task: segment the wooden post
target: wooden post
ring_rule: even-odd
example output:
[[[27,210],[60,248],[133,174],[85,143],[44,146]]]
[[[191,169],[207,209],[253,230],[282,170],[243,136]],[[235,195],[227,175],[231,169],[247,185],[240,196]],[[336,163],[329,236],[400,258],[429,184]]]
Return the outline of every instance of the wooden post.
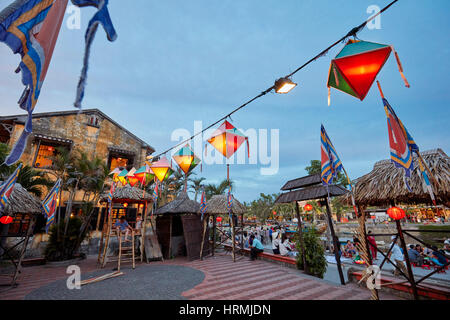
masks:
[[[231,225],[232,231],[231,229],[232,237],[232,256],[233,262],[236,262],[235,255],[235,222],[234,224],[235,219],[235,215],[233,213],[231,216]]]
[[[212,216],[213,220],[213,234],[212,238],[213,242],[212,247],[212,256],[214,256],[215,252],[216,235],[216,218],[213,214]]]
[[[170,217],[170,222],[169,239],[169,258],[167,259],[171,259],[171,255],[172,251],[171,252],[172,238],[172,229],[173,225],[172,227],[173,216],[171,214]]]
[[[135,235],[135,231],[133,230],[131,231],[132,243],[132,268],[135,269],[135,238],[134,240]]]
[[[332,236],[334,247],[335,259],[336,259],[338,271],[340,279],[342,285],[345,285],[345,281],[342,269],[341,262],[339,254],[339,245],[337,237],[336,237],[332,219],[331,214],[331,212],[328,201],[330,199],[328,198],[325,199],[327,213],[329,224],[330,231]]]
[[[201,245],[200,256],[200,260],[203,260],[203,254],[205,238],[207,229],[207,222],[209,219],[209,215],[205,215],[204,217],[203,226],[203,233]],[[208,236],[208,240],[209,242],[209,238]]]
[[[244,234],[244,214],[242,214],[241,217],[241,254],[244,255],[244,238],[243,240]]]
[[[17,265],[15,273],[12,281],[11,286],[15,286],[18,277],[21,272],[23,258],[25,254],[29,240],[29,239],[33,232],[36,220],[36,217],[33,215],[30,222],[24,242]]]
[[[103,242],[105,234],[105,230],[106,225],[106,217],[108,216],[109,206],[110,205],[108,201],[107,203],[106,209],[105,211],[105,215],[103,221],[102,232],[101,237],[99,243],[99,249],[97,262],[100,263],[101,254],[103,246]]]
[[[118,264],[118,268],[117,272],[120,272],[121,261],[122,249],[122,242],[121,233],[120,229],[117,231],[119,243],[119,249]]]
[[[417,287],[415,281],[413,272],[411,266],[405,241],[400,222],[399,220],[396,220],[396,224],[400,240],[401,245],[403,250],[407,269],[408,273],[409,281],[411,285],[413,291],[414,299],[416,300],[420,299],[418,297]]]
[[[148,215],[148,202],[145,202],[144,207],[144,212],[142,223],[141,232],[140,251],[141,249],[140,261],[143,262],[143,257],[145,250],[145,243],[146,231],[146,227]]]
[[[302,252],[303,261],[304,269],[305,273],[309,273],[309,270],[308,265],[306,259],[306,254],[304,241],[303,237],[303,233],[301,220],[299,206],[297,200],[296,202],[296,214],[298,222],[298,232],[300,244]]]

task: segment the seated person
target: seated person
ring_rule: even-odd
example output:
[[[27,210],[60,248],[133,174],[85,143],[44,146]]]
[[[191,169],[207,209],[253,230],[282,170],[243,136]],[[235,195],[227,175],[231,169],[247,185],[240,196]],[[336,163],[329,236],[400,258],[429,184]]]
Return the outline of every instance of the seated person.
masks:
[[[126,220],[125,216],[121,216],[116,222],[114,226],[119,234],[125,232],[124,242],[125,241],[131,241],[128,238],[129,231],[133,230],[132,229]]]
[[[352,255],[356,254],[356,250],[354,245],[352,244],[350,240],[348,240],[346,245],[344,247],[344,252],[348,254],[354,256]]]
[[[432,252],[431,261],[434,263],[439,266],[444,266],[447,262],[447,260],[445,256],[440,252],[436,246],[433,246],[432,249],[433,250]]]
[[[257,239],[256,240],[255,235],[252,234],[250,237],[250,240],[252,240],[251,249],[251,260],[255,260],[256,259],[258,254],[264,251],[264,247],[261,242]]]
[[[289,240],[286,236],[287,235],[283,234],[282,237],[281,241],[279,245],[280,255],[285,256],[293,257],[296,256],[296,253],[292,251]]]
[[[274,254],[280,254],[280,234],[278,230],[277,231],[273,233],[272,238],[272,249]]]
[[[408,251],[408,256],[410,260],[411,263],[414,263],[418,266],[422,266],[423,264],[423,258],[418,251],[417,251],[415,246],[414,245],[410,245],[410,249]]]
[[[450,239],[448,239],[444,241],[444,254],[448,256],[450,256]]]

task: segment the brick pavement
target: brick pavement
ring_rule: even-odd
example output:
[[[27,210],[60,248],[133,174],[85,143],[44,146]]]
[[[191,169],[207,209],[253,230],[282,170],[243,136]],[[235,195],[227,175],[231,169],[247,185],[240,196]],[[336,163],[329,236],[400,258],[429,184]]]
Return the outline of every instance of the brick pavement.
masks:
[[[193,288],[182,293],[185,298],[195,300],[301,300],[365,300],[370,298],[370,292],[355,285],[339,286],[307,276],[294,269],[288,268],[269,262],[260,260],[251,261],[247,258],[243,258],[233,263],[230,256],[218,256],[206,258],[202,261],[189,261],[180,258],[162,262],[153,262],[149,264],[138,264],[136,268],[144,268],[149,267],[149,273],[152,265],[179,265],[193,268],[202,271],[205,276],[203,282]],[[66,267],[50,267],[46,265],[24,268],[19,280],[19,285],[15,288],[0,287],[0,300],[19,300],[23,298],[34,290],[58,280],[66,278]],[[83,273],[87,273],[97,270],[96,257],[91,257],[79,263]],[[381,299],[399,299],[393,296],[382,294]],[[105,271],[109,271],[113,265],[108,265]]]

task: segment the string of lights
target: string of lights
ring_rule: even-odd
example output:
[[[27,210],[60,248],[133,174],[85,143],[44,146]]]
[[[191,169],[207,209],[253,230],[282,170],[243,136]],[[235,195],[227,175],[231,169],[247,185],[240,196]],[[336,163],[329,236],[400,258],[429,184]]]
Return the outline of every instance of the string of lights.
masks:
[[[254,101],[264,96],[273,90],[277,93],[281,94],[285,94],[289,92],[298,85],[291,80],[291,77],[310,64],[319,58],[326,55],[330,49],[343,42],[350,37],[355,37],[368,23],[387,10],[394,4],[400,0],[394,0],[382,9],[376,14],[372,16],[358,26],[352,29],[344,36],[332,44],[289,74],[275,81],[274,85],[261,92],[261,93],[236,108],[229,113],[195,134],[161,153],[151,158],[157,159],[161,156],[166,154],[172,150],[177,148],[192,140],[199,135],[223,121],[229,118],[231,119],[231,115],[242,109]]]

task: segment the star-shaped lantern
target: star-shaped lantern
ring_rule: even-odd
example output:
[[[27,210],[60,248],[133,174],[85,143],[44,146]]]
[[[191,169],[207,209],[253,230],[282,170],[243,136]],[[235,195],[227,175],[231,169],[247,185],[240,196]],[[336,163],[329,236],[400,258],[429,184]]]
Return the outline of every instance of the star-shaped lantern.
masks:
[[[248,142],[247,143],[247,149],[249,149],[248,137],[247,137],[240,131],[227,121],[225,121],[212,135],[208,142],[216,149],[220,152],[228,159],[237,151],[244,141]]]
[[[189,144],[186,144],[186,145],[174,154],[173,158],[174,160],[185,174],[187,174],[195,168],[201,161],[194,153],[191,148]]]
[[[377,76],[393,50],[396,57],[399,69],[406,86],[409,87],[409,84],[403,74],[403,70],[397,54],[394,50],[392,46],[364,41],[349,40],[345,46],[331,63],[328,79],[328,89],[332,87],[358,98],[362,101],[366,96]]]

